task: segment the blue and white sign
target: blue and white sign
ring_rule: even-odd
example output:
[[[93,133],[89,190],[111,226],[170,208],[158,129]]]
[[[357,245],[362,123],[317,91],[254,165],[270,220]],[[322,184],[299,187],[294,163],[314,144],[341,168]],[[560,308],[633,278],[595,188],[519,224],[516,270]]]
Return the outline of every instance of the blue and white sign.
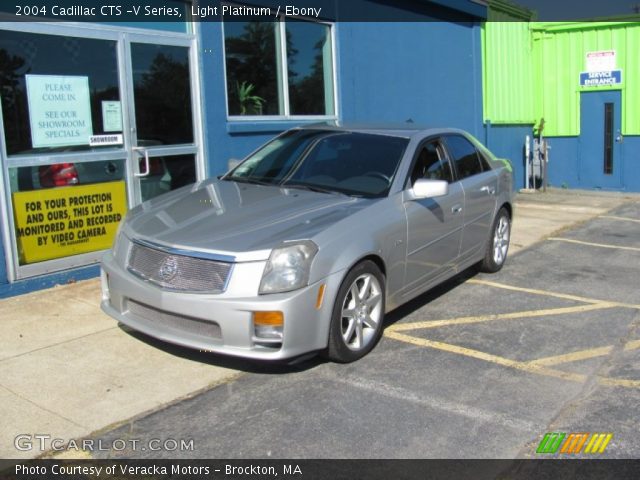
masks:
[[[592,87],[616,85],[622,83],[622,74],[621,70],[612,70],[608,71],[586,72],[580,73],[580,87]]]
[[[33,75],[25,75],[26,82],[32,141],[33,148],[75,145],[88,145],[90,136],[93,135],[88,76]]]

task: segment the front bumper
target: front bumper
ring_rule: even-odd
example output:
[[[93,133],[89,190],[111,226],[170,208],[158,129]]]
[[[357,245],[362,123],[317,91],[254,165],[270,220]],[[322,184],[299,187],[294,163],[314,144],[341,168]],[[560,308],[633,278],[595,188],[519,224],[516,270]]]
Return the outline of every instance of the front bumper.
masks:
[[[309,352],[320,350],[326,347],[334,300],[341,281],[341,273],[333,274],[319,282],[301,289],[281,294],[258,295],[257,291],[265,262],[251,262],[235,264],[228,290],[220,294],[200,294],[168,291],[140,279],[123,269],[108,251],[102,261],[102,306],[103,311],[127,326],[161,340],[196,349],[247,358],[276,360],[294,357]],[[281,342],[277,342],[256,338],[252,313],[257,311],[282,311],[284,318],[283,337]],[[316,309],[319,290],[324,283],[325,289],[322,305]]]

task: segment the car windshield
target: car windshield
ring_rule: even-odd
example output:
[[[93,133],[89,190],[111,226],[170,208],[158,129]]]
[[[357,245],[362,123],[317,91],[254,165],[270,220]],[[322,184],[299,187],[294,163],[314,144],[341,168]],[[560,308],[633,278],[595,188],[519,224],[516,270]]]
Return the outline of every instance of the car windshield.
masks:
[[[335,193],[372,198],[386,196],[388,192],[408,142],[406,138],[374,134],[302,129],[289,131],[278,137],[253,154],[223,178],[226,180],[250,183],[274,185],[290,188],[302,188],[320,192]]]

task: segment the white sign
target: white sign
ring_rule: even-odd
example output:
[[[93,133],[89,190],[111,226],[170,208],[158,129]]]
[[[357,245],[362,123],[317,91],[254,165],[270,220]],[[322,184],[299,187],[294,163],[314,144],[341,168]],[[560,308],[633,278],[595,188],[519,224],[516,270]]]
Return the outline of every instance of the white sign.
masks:
[[[88,77],[83,76],[25,75],[26,80],[32,143],[33,148],[89,144],[89,137],[93,134]]]
[[[616,51],[612,50],[602,51],[586,52],[586,72],[599,72],[616,70]]]
[[[106,135],[95,135],[90,137],[89,142],[89,146],[119,145],[123,144],[123,134],[108,134]]]
[[[102,101],[102,107],[103,129],[106,132],[113,132],[122,131],[122,118],[121,101]]]

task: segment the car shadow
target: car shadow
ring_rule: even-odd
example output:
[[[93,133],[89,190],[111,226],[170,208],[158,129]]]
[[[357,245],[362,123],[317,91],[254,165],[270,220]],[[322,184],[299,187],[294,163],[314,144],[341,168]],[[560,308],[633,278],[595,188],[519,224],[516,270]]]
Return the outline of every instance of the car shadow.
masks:
[[[191,361],[248,373],[271,375],[278,375],[301,372],[327,362],[314,353],[305,355],[284,361],[264,360],[254,360],[228,356],[184,347],[160,340],[135,330],[119,322],[118,326],[121,330],[132,337],[151,346],[171,355]]]
[[[434,300],[456,288],[475,276],[479,273],[477,268],[472,266],[448,280],[393,310],[385,315],[384,329],[400,321],[407,316],[418,310]]]
[[[286,360],[278,361],[253,360],[229,356],[183,347],[160,340],[135,330],[119,322],[120,329],[129,335],[140,341],[171,355],[191,361],[248,373],[267,375],[278,375],[298,373],[312,369],[328,362],[315,352]],[[385,317],[383,329],[400,321],[407,316],[474,277],[479,272],[475,268],[471,267],[448,280],[388,313]]]

